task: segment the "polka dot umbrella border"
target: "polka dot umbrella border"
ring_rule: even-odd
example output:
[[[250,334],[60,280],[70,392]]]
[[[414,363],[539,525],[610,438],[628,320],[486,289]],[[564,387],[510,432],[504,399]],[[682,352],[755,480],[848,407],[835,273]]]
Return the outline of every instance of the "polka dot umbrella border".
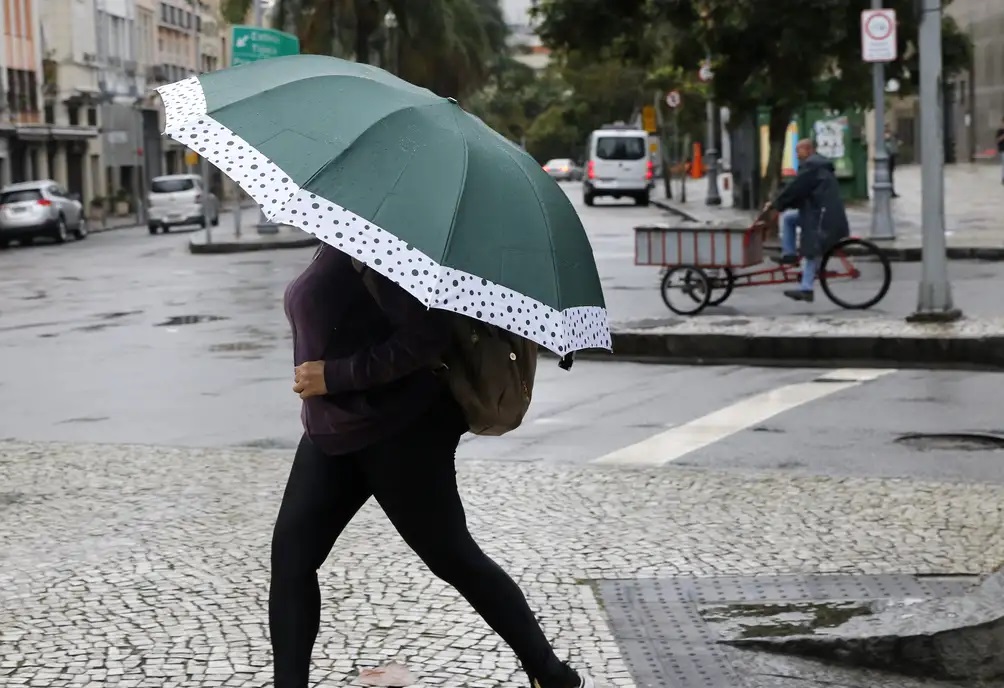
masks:
[[[260,205],[271,221],[295,226],[362,262],[408,291],[427,307],[448,310],[481,320],[525,337],[560,356],[582,349],[612,349],[607,310],[598,306],[573,307],[559,310],[492,281],[439,263],[387,231],[335,203],[298,187],[286,172],[243,139],[207,114],[206,100],[198,77],[192,77],[156,89],[165,105],[165,134],[204,157],[234,181]]]

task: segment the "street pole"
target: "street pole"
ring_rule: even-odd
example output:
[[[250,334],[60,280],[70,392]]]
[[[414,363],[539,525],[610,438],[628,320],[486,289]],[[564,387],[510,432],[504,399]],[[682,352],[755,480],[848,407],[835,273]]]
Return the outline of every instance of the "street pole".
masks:
[[[707,103],[707,144],[706,156],[708,189],[706,199],[706,206],[720,206],[722,201],[718,189],[717,169],[718,165],[717,160],[718,152],[716,148],[716,107],[709,88],[709,95]],[[711,61],[711,56],[709,52],[707,59],[707,63],[710,69]]]
[[[259,204],[259,217],[257,227],[259,234],[273,234],[278,233],[278,227],[270,221],[264,212],[263,208]],[[252,0],[255,10],[254,14],[255,26],[259,28],[263,28],[263,0]],[[237,213],[240,214],[239,199]]]
[[[885,64],[881,62],[873,62],[873,92],[875,115],[875,126],[874,145],[875,145],[871,239],[876,240],[891,240],[896,238],[891,209],[892,187],[890,176],[889,159],[884,137],[885,127]],[[872,0],[871,7],[874,11],[882,9],[882,0]]]
[[[667,134],[668,125],[661,109],[662,93],[659,91],[655,91],[653,97],[653,107],[656,118],[656,127],[659,137],[659,149],[661,161],[661,171],[663,179],[665,196],[667,200],[672,200],[671,171],[670,153],[668,144],[669,138]]]
[[[917,311],[907,319],[914,322],[951,321],[961,317],[961,311],[954,308],[947,270],[944,200],[944,162],[942,104],[942,0],[922,0],[918,4],[921,8],[919,36],[920,70],[920,103],[922,207],[922,273],[919,287]]]
[[[133,105],[134,113],[134,146],[132,151],[135,164],[133,166],[133,191],[136,202],[137,225],[145,225],[147,216],[145,205],[146,196],[144,192],[146,179],[143,173],[146,151],[142,148],[143,140],[143,128],[142,111],[140,107],[141,102],[138,98]]]

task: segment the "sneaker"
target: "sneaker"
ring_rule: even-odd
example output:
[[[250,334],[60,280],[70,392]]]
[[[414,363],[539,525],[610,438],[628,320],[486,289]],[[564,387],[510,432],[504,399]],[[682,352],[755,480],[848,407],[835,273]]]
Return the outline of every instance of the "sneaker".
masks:
[[[786,254],[779,257],[777,261],[780,265],[794,265],[798,263],[799,259],[797,255],[790,255]]]
[[[814,302],[814,292],[797,289],[795,290],[787,290],[783,292],[785,296],[793,300],[799,301],[810,302]]]
[[[554,683],[544,684],[536,679],[531,679],[531,688],[597,688],[596,684],[592,678],[585,674],[581,674],[573,670],[567,663],[562,663],[563,671],[561,676],[556,678]]]

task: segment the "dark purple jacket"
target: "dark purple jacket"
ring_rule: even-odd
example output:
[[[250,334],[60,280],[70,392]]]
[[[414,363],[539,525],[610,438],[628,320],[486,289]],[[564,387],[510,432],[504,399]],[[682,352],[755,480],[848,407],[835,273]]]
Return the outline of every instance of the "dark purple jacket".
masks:
[[[432,371],[449,343],[449,324],[443,312],[426,308],[415,298],[382,276],[373,274],[379,307],[346,254],[323,245],[309,266],[286,288],[285,309],[292,328],[294,343],[294,366],[312,360],[324,360],[327,395],[304,400],[301,415],[306,433],[321,450],[332,455],[358,451],[407,426],[444,395],[444,384]]]

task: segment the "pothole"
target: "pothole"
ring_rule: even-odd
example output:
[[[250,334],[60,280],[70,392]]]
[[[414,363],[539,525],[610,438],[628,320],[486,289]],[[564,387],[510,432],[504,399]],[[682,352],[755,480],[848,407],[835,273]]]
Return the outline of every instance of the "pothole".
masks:
[[[171,327],[218,321],[226,319],[225,317],[212,315],[184,315],[180,316],[173,316],[155,326],[167,327]]]
[[[1004,436],[990,433],[964,433],[908,433],[900,436],[894,441],[898,444],[922,451],[981,451],[1004,450]]]

